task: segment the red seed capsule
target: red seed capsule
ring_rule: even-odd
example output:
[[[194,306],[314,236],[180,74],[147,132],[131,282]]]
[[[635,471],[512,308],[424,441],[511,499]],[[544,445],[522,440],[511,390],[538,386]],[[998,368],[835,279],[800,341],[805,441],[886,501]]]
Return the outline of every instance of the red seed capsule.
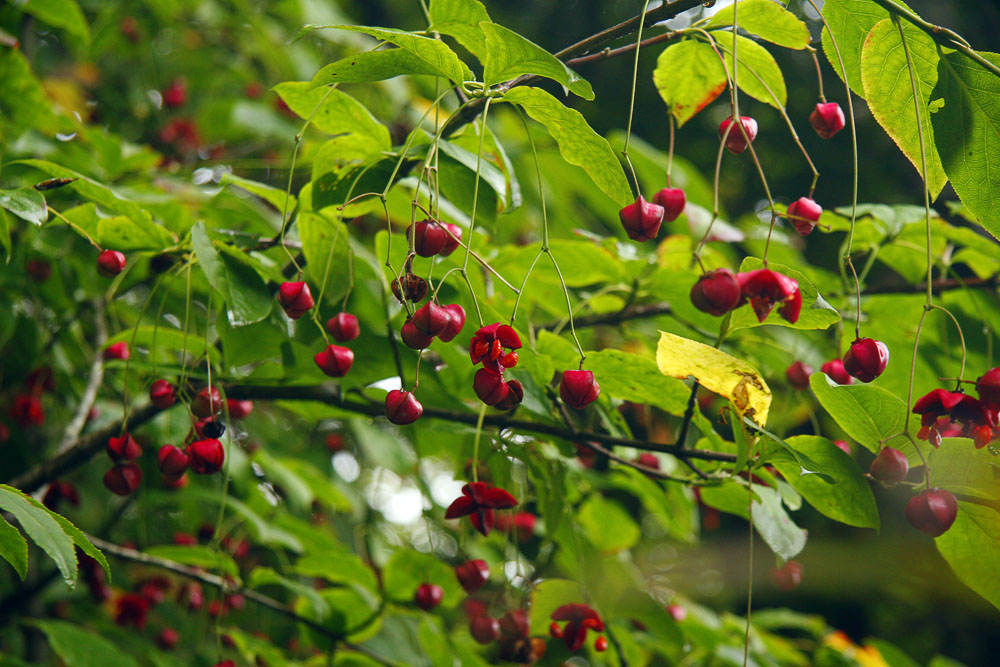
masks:
[[[356,339],[360,334],[360,329],[357,317],[352,314],[345,312],[341,312],[327,320],[326,327],[330,334],[339,342],[345,342]]]
[[[385,404],[385,413],[390,422],[399,425],[408,425],[418,420],[423,415],[423,407],[411,392],[400,390],[393,390],[387,393]]]
[[[122,272],[126,264],[126,258],[124,254],[118,251],[109,249],[100,252],[97,262],[97,269],[99,274],[105,277],[113,277]]]
[[[807,197],[802,197],[797,200],[788,206],[787,213],[787,217],[792,223],[801,236],[806,236],[811,233],[822,214],[823,210],[815,201]]]
[[[909,500],[905,509],[905,515],[909,523],[915,528],[932,537],[938,537],[947,531],[953,524],[957,516],[958,505],[957,500],[951,492],[941,489],[933,489],[919,494]]]
[[[141,483],[142,477],[141,469],[136,465],[132,463],[114,465],[105,475],[103,479],[103,483],[109,490],[118,495],[125,496],[135,491]]]
[[[809,117],[809,122],[819,136],[824,139],[829,139],[845,127],[845,116],[839,104],[835,102],[829,102],[827,103],[818,103]]]
[[[909,471],[909,464],[905,455],[898,450],[890,447],[884,447],[878,454],[872,463],[869,472],[876,480],[891,482],[899,482],[905,479]]]
[[[592,371],[578,370],[565,370],[562,375],[560,386],[560,396],[567,405],[576,409],[582,409],[597,399],[600,393],[600,387],[596,380]]]
[[[285,282],[280,285],[278,296],[278,301],[286,313],[289,318],[294,320],[298,319],[312,308],[315,304],[308,285],[304,282],[298,281],[296,282]]]
[[[663,222],[671,222],[677,218],[683,211],[686,205],[686,196],[684,190],[680,188],[663,188],[654,195],[653,203],[661,207],[664,211]]]
[[[354,355],[353,351],[347,348],[331,344],[314,356],[314,360],[317,366],[328,376],[337,378],[345,376],[350,370],[353,364],[354,359]]]
[[[641,242],[655,239],[658,233],[664,218],[665,212],[661,206],[647,202],[640,194],[635,202],[621,209],[619,213],[621,223],[630,239]]]
[[[734,154],[740,154],[744,152],[749,144],[753,142],[757,134],[758,128],[757,122],[752,117],[746,116],[741,116],[740,122],[745,132],[746,138],[738,126],[732,128],[727,136],[726,131],[733,123],[733,118],[727,118],[720,123],[719,132],[720,139],[725,136],[725,148]]]
[[[175,387],[168,381],[164,379],[160,379],[153,382],[150,388],[150,400],[157,408],[164,409],[168,408],[174,404],[177,398]]]
[[[858,338],[851,346],[845,354],[843,360],[844,369],[851,375],[863,382],[871,382],[883,373],[889,361],[889,350],[883,342],[869,338]]]
[[[225,450],[220,440],[210,438],[193,442],[187,449],[187,453],[190,459],[190,467],[196,474],[212,474],[221,470],[225,459]]]
[[[710,271],[702,275],[692,287],[690,297],[692,304],[700,311],[716,316],[724,315],[738,306],[742,298],[740,285],[735,274],[728,269],[723,268]]]
[[[444,593],[443,588],[435,584],[424,583],[417,588],[414,595],[414,604],[427,612],[440,604],[443,598]]]

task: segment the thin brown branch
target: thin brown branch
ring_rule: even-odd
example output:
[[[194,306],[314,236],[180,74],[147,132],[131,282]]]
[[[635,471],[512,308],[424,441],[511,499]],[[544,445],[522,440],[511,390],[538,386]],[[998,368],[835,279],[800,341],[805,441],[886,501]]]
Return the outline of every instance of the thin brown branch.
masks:
[[[636,50],[636,48],[643,48],[675,39],[685,34],[680,31],[671,31],[643,40],[638,43],[631,43],[615,49],[607,49],[565,61],[565,64],[570,67],[577,67],[577,66],[605,60],[630,53]]]
[[[92,362],[88,381],[74,416],[64,430],[56,455],[57,457],[67,451],[76,443],[88,417],[104,378],[104,361],[101,352],[107,339],[107,328],[104,320],[105,309],[103,300],[96,300],[95,305],[95,317],[94,358]]]

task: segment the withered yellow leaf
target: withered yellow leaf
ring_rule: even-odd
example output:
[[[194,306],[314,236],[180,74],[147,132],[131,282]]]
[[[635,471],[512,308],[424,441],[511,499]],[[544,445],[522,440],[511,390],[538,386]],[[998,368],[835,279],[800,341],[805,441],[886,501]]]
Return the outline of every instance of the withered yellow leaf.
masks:
[[[657,362],[660,372],[668,376],[682,379],[692,376],[704,387],[728,399],[741,414],[748,417],[761,426],[766,426],[768,413],[772,397],[771,391],[759,372],[747,363],[710,346],[666,332],[662,332],[657,351]]]

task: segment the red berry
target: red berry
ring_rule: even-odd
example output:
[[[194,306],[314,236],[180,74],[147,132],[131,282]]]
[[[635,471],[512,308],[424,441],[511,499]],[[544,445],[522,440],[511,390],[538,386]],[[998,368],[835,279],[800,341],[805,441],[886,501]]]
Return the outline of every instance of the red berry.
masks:
[[[793,590],[799,586],[803,578],[804,568],[798,561],[788,560],[783,566],[772,571],[772,577],[776,585],[782,590],[787,592]]]
[[[244,93],[247,98],[252,99],[258,99],[264,94],[264,86],[259,81],[249,81],[244,88]]]
[[[418,420],[423,415],[423,407],[411,392],[400,390],[393,390],[387,393],[385,401],[385,413],[390,422],[399,425],[408,425]]]
[[[746,136],[741,132],[739,127],[732,127],[727,137],[725,132],[733,122],[733,118],[727,118],[720,123],[719,132],[720,139],[725,135],[725,148],[734,154],[740,154],[744,152],[748,146],[748,144],[753,142],[757,134],[758,128],[757,122],[752,118],[748,116],[740,116],[740,122],[745,132]]]
[[[595,651],[599,652],[603,652],[607,650],[608,646],[608,642],[607,638],[603,636],[598,636],[595,641],[594,646]]]
[[[404,324],[400,332],[400,336],[404,344],[408,347],[415,350],[420,350],[425,349],[431,345],[433,341],[433,336],[426,335],[418,330],[410,318]]]
[[[845,369],[843,361],[835,359],[824,363],[821,367],[821,371],[830,377],[836,383],[842,385],[849,385],[853,383],[854,379]]]
[[[181,489],[187,487],[189,480],[187,474],[185,474],[175,479],[166,477],[162,479],[164,486],[169,489],[174,490]]]
[[[105,348],[103,355],[105,360],[128,360],[130,357],[130,350],[127,342],[122,341],[120,342],[112,343]]]
[[[447,237],[447,240],[443,249],[439,254],[442,256],[447,256],[449,255],[460,246],[460,241],[463,235],[463,229],[457,225],[449,223],[442,223],[442,226],[447,229],[450,233]]]
[[[654,195],[653,202],[664,210],[663,222],[671,222],[677,218],[684,210],[686,203],[686,196],[684,190],[680,188],[663,188]]]
[[[219,412],[222,408],[222,398],[218,388],[213,386],[204,388],[200,391],[196,395],[191,405],[191,410],[193,414],[201,418],[207,418]]]
[[[798,233],[802,236],[806,236],[811,233],[822,214],[823,210],[815,201],[807,197],[802,197],[797,200],[788,206],[787,213],[787,217],[795,227]]]
[[[416,310],[410,320],[418,331],[424,335],[433,337],[436,336],[446,329],[450,321],[450,312],[446,309],[432,302],[428,303]]]
[[[413,234],[414,246],[414,252],[421,257],[432,257],[442,252],[448,244],[450,237],[443,227],[434,220],[424,220],[416,224]],[[411,231],[407,230],[408,239]]]
[[[352,314],[345,312],[341,312],[328,320],[326,324],[327,329],[334,339],[340,342],[345,342],[356,339],[360,334],[360,329],[357,317]]]
[[[794,324],[798,320],[801,309],[801,294],[797,281],[785,275],[766,269],[738,273],[736,276],[741,288],[743,299],[749,300],[759,322],[763,323],[775,306],[779,305],[779,315],[787,321]]]
[[[315,304],[309,288],[305,282],[298,281],[296,282],[285,282],[280,285],[278,296],[278,301],[290,319],[297,320],[312,308]]]
[[[666,607],[667,611],[676,622],[681,622],[685,620],[687,616],[687,609],[681,605],[675,604],[671,604]]]
[[[835,102],[819,103],[809,117],[809,122],[820,137],[824,139],[829,139],[845,127],[845,116],[839,104]]]
[[[131,16],[126,16],[121,19],[119,26],[121,32],[128,40],[134,44],[140,40],[139,27],[138,20]]]
[[[97,269],[99,274],[105,277],[113,277],[119,274],[125,268],[126,262],[126,258],[124,254],[118,251],[109,249],[100,252],[97,262]]]
[[[170,382],[164,379],[160,379],[153,382],[150,388],[150,400],[157,408],[164,409],[168,408],[176,402],[177,397],[175,388]]]
[[[474,391],[481,401],[487,405],[495,405],[506,398],[509,392],[509,388],[503,378],[503,376],[485,368],[481,368],[476,373],[474,377],[473,387]]]
[[[253,409],[253,402],[250,400],[245,400],[227,399],[226,403],[229,416],[232,419],[244,419],[250,415]]]
[[[507,395],[493,406],[495,409],[505,411],[511,410],[519,405],[523,401],[524,393],[522,383],[516,379],[507,381],[506,385],[508,389]]]
[[[800,361],[796,361],[786,369],[786,379],[793,388],[800,390],[805,390],[809,388],[809,379],[814,370],[810,366]]]
[[[401,302],[407,301],[418,302],[424,299],[428,292],[428,286],[426,280],[412,273],[406,273],[399,279],[394,279],[391,285],[392,292],[397,299]]]
[[[204,475],[216,473],[222,468],[225,458],[225,451],[221,442],[216,439],[211,438],[193,442],[186,450],[190,460],[190,467],[195,473]]]
[[[958,507],[957,500],[951,492],[941,489],[934,489],[918,494],[909,500],[905,509],[905,515],[909,523],[915,528],[935,538],[946,532],[952,525],[956,519]]]
[[[58,511],[58,505],[64,500],[70,502],[73,506],[78,507],[80,503],[79,494],[75,486],[68,482],[62,481],[55,481],[48,488],[42,499],[42,503],[48,508],[54,511]]]
[[[354,359],[354,355],[353,351],[347,348],[330,344],[325,349],[314,356],[314,360],[317,366],[328,376],[337,378],[345,376],[350,370],[353,364]]]
[[[742,299],[741,289],[735,274],[728,269],[723,268],[707,272],[701,276],[691,289],[690,298],[693,305],[700,311],[716,316],[721,316],[737,307]]]
[[[48,261],[39,259],[32,259],[27,262],[26,269],[29,277],[35,282],[42,283],[46,281],[51,276],[51,265]]]
[[[195,536],[188,533],[180,532],[175,532],[173,536],[173,543],[177,545],[191,546],[199,544]]]
[[[165,444],[159,450],[157,456],[159,470],[165,477],[174,480],[180,478],[186,471],[190,464],[190,458],[186,452],[175,446],[170,444]]]
[[[563,638],[564,632],[562,627],[557,622],[553,621],[549,627],[549,633],[551,637],[555,639],[559,639]]]
[[[40,399],[36,396],[27,394],[18,394],[13,398],[8,413],[10,417],[16,424],[22,428],[26,428],[44,423],[45,415]]]
[[[136,464],[130,463],[118,464],[111,468],[105,475],[103,479],[103,483],[109,490],[118,495],[125,496],[133,492],[140,485],[142,478],[142,473],[140,468]]]
[[[485,615],[480,615],[471,618],[469,622],[469,628],[471,636],[479,643],[485,645],[489,644],[496,640],[500,635],[500,625],[498,619]]]
[[[852,450],[851,446],[848,442],[841,440],[837,440],[833,442],[836,446],[848,455],[852,455]]]
[[[560,396],[567,405],[576,409],[582,409],[597,399],[600,393],[600,387],[595,379],[592,371],[578,370],[565,370],[562,375],[560,386]]]
[[[414,604],[427,612],[440,604],[443,598],[444,593],[443,588],[435,584],[424,583],[417,588],[414,594]]]
[[[645,467],[657,470],[660,470],[660,462],[656,455],[650,452],[643,452],[636,458],[636,463]]]
[[[974,444],[977,449],[981,449],[990,443],[994,438],[994,430],[988,425],[983,425],[975,429],[974,434]]]
[[[466,313],[463,307],[457,304],[445,305],[444,308],[449,313],[450,317],[448,324],[438,335],[439,339],[444,342],[449,342],[455,338],[462,330],[466,321]]]
[[[883,342],[868,338],[858,338],[844,355],[843,362],[844,369],[852,376],[863,382],[870,382],[880,376],[887,366],[889,359],[889,352],[887,347]]]
[[[488,565],[484,560],[479,559],[468,561],[454,568],[456,576],[461,586],[466,593],[472,594],[479,590],[488,581],[490,574],[490,570]]]
[[[168,651],[173,650],[179,641],[179,634],[174,628],[165,628],[156,636],[156,644],[162,649]]]
[[[342,435],[338,433],[328,433],[325,438],[325,444],[328,451],[335,453],[345,448],[345,441]]]
[[[171,108],[177,108],[182,106],[186,103],[187,93],[187,86],[185,77],[179,77],[174,79],[166,89],[162,93],[162,98],[164,106]]]
[[[1000,366],[989,370],[980,377],[976,383],[976,389],[981,401],[988,404],[996,405],[1000,405]]]
[[[138,443],[134,440],[130,434],[126,433],[119,437],[112,437],[108,439],[106,450],[110,458],[115,462],[130,461],[137,459],[142,455],[142,450]]]
[[[875,459],[872,463],[869,472],[876,480],[891,482],[899,482],[905,479],[909,471],[909,464],[905,455],[898,450],[890,447],[885,447],[879,451]]]
[[[640,194],[634,203],[622,208],[619,213],[621,223],[630,239],[641,242],[655,239],[664,219],[665,211],[661,206],[647,202]]]

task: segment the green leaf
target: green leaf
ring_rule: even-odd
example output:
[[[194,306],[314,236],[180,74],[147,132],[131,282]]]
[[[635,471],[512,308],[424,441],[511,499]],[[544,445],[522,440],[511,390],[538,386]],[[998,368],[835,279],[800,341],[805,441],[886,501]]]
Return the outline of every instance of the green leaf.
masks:
[[[941,58],[938,67],[938,82],[930,98],[944,98],[944,106],[930,117],[937,143],[939,155],[945,171],[959,197],[965,205],[994,237],[1000,238],[1000,179],[987,176],[1000,170],[1000,78],[977,63],[960,53],[948,53]],[[995,64],[1000,64],[1000,54],[979,53]]]
[[[545,126],[558,145],[562,156],[569,163],[583,168],[597,186],[621,207],[633,202],[632,193],[621,166],[608,141],[596,133],[578,111],[568,108],[551,95],[540,89],[522,85],[509,91],[502,97],[506,101],[519,105],[533,119]]]
[[[176,243],[176,239],[171,232],[147,219],[134,219],[123,215],[104,217],[98,213],[97,204],[87,203],[66,211],[63,215],[92,237],[99,245],[122,251],[139,250],[161,250]]]
[[[878,529],[880,525],[877,505],[869,485],[860,469],[853,459],[829,440],[818,436],[794,436],[785,440],[793,449],[806,455],[818,464],[820,468],[832,478],[829,482],[818,475],[801,475],[798,462],[783,460],[772,460],[773,465],[780,471],[787,482],[821,513],[830,518],[850,525]]]
[[[931,449],[928,459],[928,473],[931,486],[948,489],[953,492],[993,500],[1000,500],[1000,465],[988,449],[975,449],[967,438],[944,438],[939,448]]]
[[[657,60],[657,65],[653,73],[653,80],[658,92],[680,127],[718,97],[727,87],[726,73],[718,54],[707,44],[697,40],[685,40],[669,46],[661,52]]]
[[[657,407],[669,414],[680,415],[684,413],[690,390],[681,380],[665,376],[660,372],[655,359],[644,357],[614,349],[606,349],[593,353],[589,353],[585,361],[585,368],[594,372],[595,377],[606,394],[614,398]]]
[[[876,649],[887,667],[920,667],[920,663],[916,662],[903,651],[897,647],[884,640],[878,639],[870,639],[866,643]]]
[[[46,620],[28,621],[45,634],[53,651],[67,667],[138,667],[138,663],[115,643],[99,635],[91,633],[71,622]]]
[[[782,72],[771,54],[762,45],[738,35],[738,52],[739,68],[734,68],[732,53],[732,43],[727,39],[719,39],[718,44],[724,54],[730,73],[736,70],[736,79],[738,87],[754,98],[779,109],[783,109],[787,101],[787,90]],[[777,7],[771,0],[762,0],[768,4]]]
[[[282,546],[297,554],[303,552],[303,546],[299,538],[275,524],[273,520],[266,520],[245,503],[232,496],[227,496],[223,499],[219,497],[218,493],[204,489],[188,488],[185,493],[193,496],[206,503],[217,504],[224,499],[225,505],[242,519],[255,540],[264,546]]]
[[[577,520],[585,537],[602,553],[615,553],[634,546],[642,535],[638,525],[624,508],[618,503],[594,494],[589,497],[578,510]]]
[[[835,478],[829,475],[820,463],[814,460],[804,451],[793,446],[787,441],[771,432],[758,426],[747,417],[744,417],[744,425],[759,431],[780,448],[770,453],[765,457],[774,460],[785,460],[795,465],[794,471],[796,475],[814,475],[830,483],[836,482]]]
[[[327,602],[319,595],[315,589],[302,583],[283,576],[270,567],[256,567],[251,571],[246,584],[249,588],[258,588],[270,585],[277,585],[305,598],[312,604],[315,614],[319,617],[325,617],[330,611]]]
[[[531,590],[530,623],[531,628],[547,628],[552,620],[550,615],[559,607],[566,604],[579,603],[583,601],[580,585],[573,581],[561,579],[545,579],[538,584]]]
[[[322,551],[313,548],[314,545],[306,544],[306,554],[297,561],[294,567],[294,571],[303,576],[323,578],[333,583],[339,583],[355,587],[359,586],[373,595],[378,589],[378,583],[374,572],[357,555],[346,550],[342,545],[334,544]]]
[[[368,34],[380,40],[396,45],[400,49],[373,51],[342,59],[322,68],[311,81],[313,86],[327,85],[338,82],[361,82],[381,80],[404,74],[424,74],[443,77],[458,85],[474,79],[474,75],[451,48],[441,41],[394,29],[345,25],[328,27]]]
[[[203,337],[192,332],[187,332],[164,325],[157,327],[153,325],[144,325],[136,328],[123,330],[108,339],[108,344],[119,342],[127,342],[135,347],[144,347],[148,349],[150,360],[167,363],[176,363],[184,359],[183,354],[185,351],[190,359],[196,359],[207,353],[215,363],[220,359],[220,351],[207,343]]]
[[[23,11],[33,15],[45,23],[64,30],[86,42],[90,42],[90,30],[83,13],[75,0],[30,0],[19,7]]]
[[[32,187],[26,187],[14,190],[0,190],[0,207],[9,211],[18,217],[40,227],[48,218],[48,210],[44,196]]]
[[[861,384],[853,385],[838,385],[824,373],[817,372],[810,377],[810,386],[818,401],[849,437],[873,452],[877,452],[885,440],[902,432],[907,420],[907,407],[904,402],[888,391],[879,387]]]
[[[289,193],[286,201],[286,191],[234,175],[230,173],[224,173],[220,181],[220,185],[232,185],[252,194],[264,200],[280,213],[290,213],[295,210],[297,203],[295,196]]]
[[[571,92],[587,100],[594,100],[594,93],[590,84],[550,53],[517,33],[502,26],[489,22],[482,22],[479,27],[485,33],[486,45],[486,58],[483,77],[485,85],[490,86],[524,75],[535,75],[551,79],[563,85]]]
[[[464,47],[477,57],[481,62],[485,62],[487,49],[483,32],[480,26],[481,22],[491,22],[490,16],[482,3],[477,0],[431,0],[429,11],[431,23],[429,30],[452,36]]]
[[[222,295],[227,306],[227,315],[229,323],[233,326],[244,326],[264,319],[270,313],[272,306],[272,299],[262,278],[248,263],[241,253],[222,248],[217,249],[206,233],[203,222],[199,221],[192,227],[191,234],[192,242],[197,259],[212,287]]]
[[[827,0],[823,6],[822,12],[830,29],[824,28],[822,36],[823,50],[834,71],[843,80],[846,72],[847,82],[854,93],[864,98],[865,94],[862,83],[861,62],[863,45],[871,29],[880,21],[890,17],[889,12],[870,0]],[[840,55],[844,62],[844,69],[841,68],[834,42],[839,48]]]
[[[444,591],[442,606],[452,607],[458,604],[463,596],[463,592],[451,567],[432,554],[427,554],[401,548],[395,552],[386,565],[382,573],[385,593],[391,600],[407,603],[411,602],[418,587],[424,583],[433,583],[442,587]]]
[[[872,114],[914,166],[922,175],[921,144],[909,70],[899,31],[888,18],[874,26],[865,41],[861,58],[861,76],[866,98]],[[937,83],[938,75],[938,57],[934,40],[907,22],[903,27],[914,68],[927,163],[927,184],[933,201],[948,181],[936,148],[930,110],[931,93]]]
[[[335,301],[343,296],[350,287],[350,240],[348,228],[342,222],[327,215],[304,212],[298,216],[297,224],[307,264],[306,271],[312,284],[320,288],[325,300]],[[319,290],[315,294],[318,299]]]
[[[971,589],[1000,610],[1000,579],[995,575],[1000,565],[1000,516],[995,509],[965,502],[959,502],[956,520],[949,530],[935,540],[938,550],[951,567],[957,577]]]
[[[70,588],[74,588],[77,575],[77,559],[72,538],[67,534],[47,510],[30,501],[27,496],[15,488],[5,485],[0,485],[0,509],[9,512],[17,519],[25,533],[54,560],[65,582]]]
[[[777,45],[792,49],[805,49],[811,40],[808,28],[804,22],[779,4],[769,0],[740,0],[737,19],[740,29]],[[710,29],[723,26],[732,26],[735,8],[732,4],[719,10],[712,18],[706,27]],[[739,50],[743,48],[741,43]]]
[[[72,125],[68,118],[56,114],[53,110],[53,106],[41,84],[32,71],[29,63],[21,50],[3,47],[0,51],[0,127],[6,127],[12,122],[14,132],[27,127],[33,128],[50,135],[63,131],[70,131]]]
[[[372,147],[372,153],[390,150],[391,140],[388,128],[377,120],[365,106],[350,95],[339,89],[321,90],[316,88],[308,82],[285,82],[274,87],[274,91],[282,98],[292,111],[304,119],[308,119],[319,130],[327,134],[363,137]]]
[[[8,213],[4,210],[0,208],[0,246],[2,246],[9,262],[11,247],[11,240],[10,235],[11,219]]]
[[[508,199],[507,179],[497,166],[488,161],[487,147],[484,145],[484,152],[478,165],[480,177],[497,195],[499,199],[504,200],[504,207],[510,207],[513,203]],[[443,139],[438,141],[438,147],[442,153],[452,158],[474,173],[477,168],[477,156],[475,152],[469,151],[455,143]]]
[[[15,570],[24,582],[28,565],[28,548],[26,540],[17,529],[0,516],[0,557],[4,558]]]
[[[752,514],[753,524],[758,533],[777,556],[788,561],[802,551],[806,542],[806,532],[797,526],[788,515],[782,505],[780,494],[776,490],[766,486],[754,484],[754,493],[756,497],[753,503]]]
[[[238,577],[240,569],[229,554],[203,545],[186,545],[166,544],[149,547],[145,550],[146,554],[183,564],[230,575]]]
[[[765,325],[776,325],[796,329],[826,329],[841,320],[839,312],[822,297],[813,283],[802,273],[787,266],[771,262],[768,268],[794,279],[798,282],[802,298],[802,308],[798,321],[793,324],[783,319],[775,307],[763,324],[759,322],[751,306],[747,304],[733,312],[730,326],[734,330],[749,328]],[[764,268],[763,261],[754,257],[745,257],[738,271],[745,272]]]

